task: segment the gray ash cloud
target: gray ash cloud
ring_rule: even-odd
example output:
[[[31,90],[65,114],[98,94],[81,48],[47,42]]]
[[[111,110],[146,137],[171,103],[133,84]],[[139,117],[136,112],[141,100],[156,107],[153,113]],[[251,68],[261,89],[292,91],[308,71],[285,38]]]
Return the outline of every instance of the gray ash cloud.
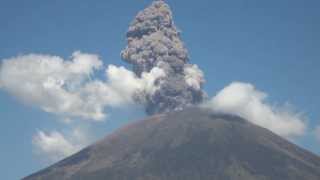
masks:
[[[153,114],[172,111],[180,110],[188,106],[202,102],[206,95],[202,89],[204,79],[202,71],[195,65],[189,64],[189,59],[188,52],[183,43],[180,37],[180,33],[173,21],[172,14],[169,6],[162,0],[156,0],[148,7],[142,11],[140,11],[131,24],[127,33],[127,46],[121,53],[122,59],[131,64],[134,72],[137,76],[141,76],[143,72],[150,72],[154,67],[161,68],[167,74],[156,82],[161,87],[152,94],[137,95],[138,99],[144,103],[148,114]]]

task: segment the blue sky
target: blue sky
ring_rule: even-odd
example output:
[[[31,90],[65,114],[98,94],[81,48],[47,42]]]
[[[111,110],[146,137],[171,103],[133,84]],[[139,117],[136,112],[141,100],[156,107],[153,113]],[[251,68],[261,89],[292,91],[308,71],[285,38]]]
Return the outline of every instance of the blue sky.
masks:
[[[211,97],[233,81],[239,81],[251,83],[258,89],[268,94],[268,102],[272,104],[291,103],[297,111],[302,112],[308,121],[309,128],[304,136],[294,140],[297,144],[315,153],[320,154],[320,146],[313,134],[313,129],[320,124],[320,85],[319,81],[320,55],[320,2],[316,0],[303,1],[293,0],[273,0],[265,1],[243,0],[202,0],[198,1],[184,0],[167,0],[173,11],[176,25],[182,30],[182,37],[189,51],[192,63],[196,64],[204,71],[206,79],[205,89]],[[98,54],[105,64],[125,65],[120,58],[120,51],[126,46],[125,35],[129,24],[138,11],[150,4],[152,0],[131,1],[127,0],[91,1],[60,0],[52,1],[36,1],[0,0],[0,60],[24,54],[35,53],[55,55],[68,59],[74,51],[79,50],[86,53]],[[32,138],[39,130],[52,131],[68,131],[68,125],[62,123],[60,117],[44,112],[39,108],[22,102],[7,92],[0,89],[0,139],[1,143],[0,166],[2,179],[12,180],[20,178],[44,167],[49,164],[41,156],[35,155]],[[104,122],[93,123],[89,121],[73,123],[90,130],[94,132],[92,139],[97,139],[131,120],[137,119],[145,115],[140,108],[108,109],[109,118]]]

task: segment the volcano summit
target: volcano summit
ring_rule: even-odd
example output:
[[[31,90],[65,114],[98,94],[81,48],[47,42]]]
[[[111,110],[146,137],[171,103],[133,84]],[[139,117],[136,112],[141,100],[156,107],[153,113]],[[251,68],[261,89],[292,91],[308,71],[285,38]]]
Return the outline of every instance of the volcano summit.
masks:
[[[320,180],[320,158],[307,151],[302,149],[267,130],[257,126],[239,117],[225,114],[216,114],[206,110],[195,108],[187,108],[183,111],[157,115],[148,118],[122,128],[98,142],[74,155],[48,168],[26,178],[23,180],[134,180],[194,180],[198,179],[206,180]]]

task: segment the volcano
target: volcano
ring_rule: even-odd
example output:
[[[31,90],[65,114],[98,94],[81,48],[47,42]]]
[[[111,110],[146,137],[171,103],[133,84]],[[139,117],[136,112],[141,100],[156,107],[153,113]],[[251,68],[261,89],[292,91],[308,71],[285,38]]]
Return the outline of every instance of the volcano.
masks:
[[[195,180],[199,179],[204,180],[320,180],[320,158],[313,154],[282,138],[268,130],[255,125],[244,119],[233,115],[215,113],[199,108],[192,107],[182,111],[166,113],[152,116],[128,125],[117,130],[103,139],[75,154],[51,166],[24,179],[25,180]]]

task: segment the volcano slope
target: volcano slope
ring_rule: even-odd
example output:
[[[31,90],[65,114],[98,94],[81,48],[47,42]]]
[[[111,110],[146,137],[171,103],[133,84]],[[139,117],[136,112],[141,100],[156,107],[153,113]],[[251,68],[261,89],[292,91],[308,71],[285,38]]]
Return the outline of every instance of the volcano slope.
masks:
[[[204,180],[320,180],[320,158],[278,136],[266,129],[257,126],[239,117],[226,114],[218,114],[197,108],[189,108],[182,111],[156,115],[129,125],[118,130],[96,143],[52,166],[23,179],[26,180],[195,180],[199,179]]]

